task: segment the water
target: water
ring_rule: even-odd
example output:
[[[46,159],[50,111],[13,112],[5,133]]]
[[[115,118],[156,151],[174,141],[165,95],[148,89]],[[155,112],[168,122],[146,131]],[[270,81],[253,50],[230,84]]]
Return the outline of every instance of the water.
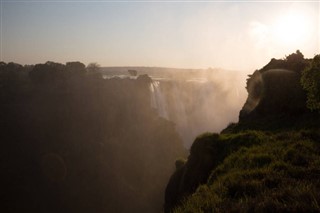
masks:
[[[151,99],[151,107],[152,107],[157,110],[159,116],[169,120],[169,118],[167,110],[167,102],[161,90],[159,81],[154,81],[154,80],[150,83]]]
[[[219,132],[227,126],[231,122],[237,122],[239,111],[243,105],[245,98],[245,91],[243,86],[239,87],[241,83],[240,78],[232,78],[236,75],[227,75],[221,76],[213,75],[217,79],[198,76],[180,78],[182,79],[157,76],[156,78],[151,76],[152,80],[149,86],[150,96],[150,104],[160,117],[172,121],[175,125],[176,129],[184,143],[185,148],[189,148],[197,136],[205,132]],[[126,78],[130,76],[123,75],[122,78]],[[112,76],[111,78],[116,77],[120,76]]]

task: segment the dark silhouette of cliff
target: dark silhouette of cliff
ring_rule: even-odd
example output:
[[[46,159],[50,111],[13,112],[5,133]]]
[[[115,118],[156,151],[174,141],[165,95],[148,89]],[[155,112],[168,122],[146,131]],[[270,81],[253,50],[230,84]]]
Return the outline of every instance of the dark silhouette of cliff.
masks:
[[[174,124],[164,119],[160,118],[150,106],[149,86],[151,79],[147,76],[138,76],[137,80],[127,79],[113,79],[105,80],[97,70],[89,71],[81,62],[70,62],[66,64],[51,62],[29,66],[22,66],[18,64],[0,62],[0,112],[1,170],[0,181],[3,186],[0,193],[2,201],[1,212],[158,212],[162,210],[164,187],[173,170],[172,166],[177,156],[183,155],[184,151],[181,141],[174,128]]]
[[[270,115],[279,115],[283,114],[290,115],[296,115],[305,113],[307,111],[306,102],[306,94],[300,83],[301,74],[303,70],[307,66],[308,60],[304,58],[300,51],[296,51],[298,52],[291,54],[284,59],[273,59],[265,66],[261,69],[254,72],[247,80],[247,84],[246,88],[248,92],[248,98],[241,111],[239,117],[240,121],[261,116]]]

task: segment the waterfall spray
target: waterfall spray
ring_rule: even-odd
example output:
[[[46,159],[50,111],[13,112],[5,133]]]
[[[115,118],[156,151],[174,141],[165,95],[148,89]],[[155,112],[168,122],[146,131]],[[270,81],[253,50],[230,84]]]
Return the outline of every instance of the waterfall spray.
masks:
[[[157,110],[159,116],[164,118],[169,119],[168,113],[167,110],[167,104],[166,99],[161,90],[159,81],[153,81],[150,83],[151,101],[151,107],[152,107]]]

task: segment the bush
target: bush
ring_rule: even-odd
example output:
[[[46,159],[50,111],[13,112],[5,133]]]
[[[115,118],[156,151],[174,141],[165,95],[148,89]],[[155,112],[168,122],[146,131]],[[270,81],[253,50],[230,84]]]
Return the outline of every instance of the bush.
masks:
[[[316,110],[320,111],[320,55],[316,55],[306,68],[304,70],[302,74],[301,81],[301,83],[303,87],[307,92],[307,107],[312,110]]]

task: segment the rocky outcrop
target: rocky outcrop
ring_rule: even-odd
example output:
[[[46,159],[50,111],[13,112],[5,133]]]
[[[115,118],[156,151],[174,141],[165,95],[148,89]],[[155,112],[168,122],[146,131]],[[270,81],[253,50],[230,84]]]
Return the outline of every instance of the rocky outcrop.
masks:
[[[260,116],[272,115],[287,114],[291,115],[304,113],[307,110],[306,105],[306,95],[302,88],[300,81],[300,74],[296,72],[284,69],[271,69],[263,72],[259,71],[255,71],[250,77],[247,82],[247,86],[248,96],[247,100],[240,112],[239,119],[240,121],[248,119],[255,119]]]
[[[217,151],[224,147],[220,140],[218,140],[219,136],[218,134],[205,134],[196,138],[193,144],[190,151],[190,155],[187,162],[181,167],[176,169],[175,173],[171,177],[165,191],[165,212],[169,212],[183,200],[183,198],[193,193],[197,188],[201,184],[207,183],[206,182],[211,170],[220,162],[221,158],[221,154]]]

